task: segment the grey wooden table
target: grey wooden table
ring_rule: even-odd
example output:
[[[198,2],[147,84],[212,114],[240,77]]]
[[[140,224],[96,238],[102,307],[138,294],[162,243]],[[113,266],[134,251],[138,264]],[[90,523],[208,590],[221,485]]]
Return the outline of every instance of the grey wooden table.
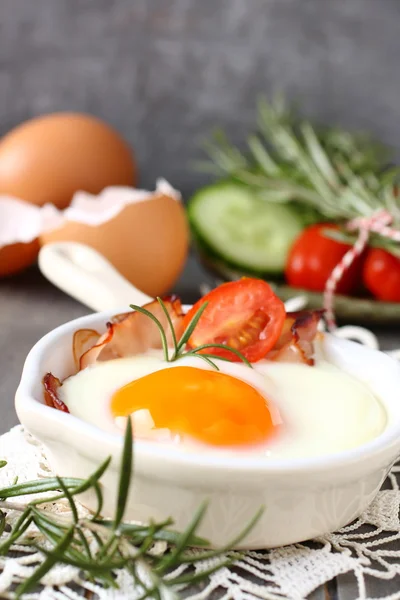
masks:
[[[35,342],[46,333],[62,323],[92,312],[54,287],[42,277],[38,269],[34,267],[10,279],[0,280],[0,382],[1,390],[0,435],[18,422],[14,408],[14,396],[26,355]],[[199,297],[199,283],[204,282],[213,283],[213,279],[206,273],[193,257],[190,257],[181,278],[173,290],[180,295],[184,302],[191,303]],[[353,577],[344,575],[312,594],[312,600],[353,600],[357,597],[356,583]],[[400,346],[400,327],[374,330],[379,336],[383,349],[392,349]],[[388,595],[398,589],[398,583],[387,581],[375,585],[374,596]]]

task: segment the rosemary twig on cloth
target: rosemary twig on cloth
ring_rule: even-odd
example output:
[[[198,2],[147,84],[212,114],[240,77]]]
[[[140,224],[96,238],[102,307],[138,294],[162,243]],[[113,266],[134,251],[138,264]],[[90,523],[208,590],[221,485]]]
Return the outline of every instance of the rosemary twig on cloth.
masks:
[[[184,532],[180,533],[172,529],[173,523],[172,519],[144,524],[124,522],[124,513],[132,480],[133,454],[132,422],[128,418],[122,454],[115,515],[111,520],[101,516],[103,500],[101,478],[110,464],[110,459],[105,460],[88,479],[51,477],[16,484],[0,489],[0,554],[5,556],[21,545],[32,547],[43,556],[43,562],[6,597],[17,599],[34,590],[53,567],[60,564],[75,567],[84,579],[98,583],[105,587],[117,588],[118,572],[125,569],[141,594],[141,599],[166,597],[179,599],[179,590],[184,585],[189,585],[207,577],[213,572],[237,559],[238,554],[226,556],[227,552],[244,538],[260,517],[261,511],[256,514],[237,539],[231,541],[222,548],[215,550],[198,550],[195,554],[188,551],[191,546],[199,547],[209,546],[209,542],[198,536],[197,531],[206,510],[206,504],[201,505]],[[76,496],[86,490],[93,490],[97,496],[97,509],[94,513],[81,516]],[[178,566],[219,557],[219,563],[211,568],[180,575]],[[68,502],[70,514],[54,513],[45,509],[47,504],[61,501]],[[165,553],[161,554],[153,551],[157,541],[168,545]],[[45,496],[22,502],[18,498],[45,492]],[[20,517],[11,519],[17,512]],[[2,460],[0,468],[7,464]]]

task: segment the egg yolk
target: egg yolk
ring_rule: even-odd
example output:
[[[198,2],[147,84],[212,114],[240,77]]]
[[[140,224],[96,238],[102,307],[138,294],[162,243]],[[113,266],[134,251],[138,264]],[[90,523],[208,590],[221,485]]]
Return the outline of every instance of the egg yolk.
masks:
[[[128,416],[137,410],[148,409],[157,428],[167,428],[175,434],[185,434],[208,444],[219,446],[241,445],[262,443],[272,435],[274,427],[266,399],[254,388],[245,382],[218,371],[211,371],[190,367],[175,367],[158,371],[131,382],[117,391],[112,398],[111,409],[114,416]]]

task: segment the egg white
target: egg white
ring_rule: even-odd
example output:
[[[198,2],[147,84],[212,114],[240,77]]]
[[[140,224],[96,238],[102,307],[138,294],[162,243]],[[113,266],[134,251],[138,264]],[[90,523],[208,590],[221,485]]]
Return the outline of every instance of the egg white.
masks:
[[[243,364],[215,361],[222,372],[242,380],[257,389],[266,399],[272,411],[273,420],[277,424],[281,421],[278,433],[262,447],[247,450],[273,457],[300,457],[324,455],[356,447],[378,436],[386,426],[386,413],[381,403],[367,386],[331,365],[322,361],[313,367],[301,364],[277,363],[263,360],[255,364],[252,369]],[[121,419],[115,421],[110,409],[111,397],[117,390],[130,382],[162,369],[189,366],[209,370],[213,368],[199,358],[187,357],[173,363],[167,363],[153,353],[148,355],[117,359],[93,365],[66,380],[60,389],[60,397],[67,406],[72,414],[110,433],[121,433]],[[199,450],[200,445],[192,440],[169,436],[166,430],[158,430],[159,443],[181,442],[182,450],[187,451]],[[151,427],[151,417],[147,411],[138,411],[135,416],[135,430],[137,435]],[[211,446],[201,445],[203,451],[224,451]]]

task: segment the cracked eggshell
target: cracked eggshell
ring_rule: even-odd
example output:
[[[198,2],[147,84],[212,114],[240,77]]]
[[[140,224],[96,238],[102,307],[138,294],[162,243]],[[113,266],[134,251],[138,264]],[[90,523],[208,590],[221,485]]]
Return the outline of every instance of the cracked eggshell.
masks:
[[[128,280],[145,293],[151,296],[163,295],[169,291],[179,277],[186,261],[189,243],[189,233],[185,212],[179,193],[164,180],[158,180],[155,192],[150,192],[123,187],[109,187],[96,196],[81,192],[76,194],[69,208],[64,211],[61,224],[56,228],[44,232],[40,237],[40,244],[52,242],[71,241],[87,244],[102,254]]]
[[[38,236],[41,229],[41,219],[37,207],[28,204],[16,198],[5,196],[0,196],[0,277],[8,276],[20,271],[34,263],[37,257],[39,250],[39,245]]]

